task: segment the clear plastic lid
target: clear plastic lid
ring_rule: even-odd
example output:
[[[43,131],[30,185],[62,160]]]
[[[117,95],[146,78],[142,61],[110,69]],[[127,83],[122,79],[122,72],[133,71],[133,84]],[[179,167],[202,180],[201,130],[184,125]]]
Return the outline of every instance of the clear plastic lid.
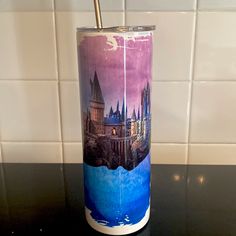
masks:
[[[96,28],[87,28],[85,27],[81,28],[77,28],[77,32],[90,32],[94,33],[103,32],[107,33],[111,32],[112,33],[120,33],[137,32],[146,32],[155,30],[157,28],[153,25],[149,25],[145,26],[117,26],[104,28],[100,29]]]

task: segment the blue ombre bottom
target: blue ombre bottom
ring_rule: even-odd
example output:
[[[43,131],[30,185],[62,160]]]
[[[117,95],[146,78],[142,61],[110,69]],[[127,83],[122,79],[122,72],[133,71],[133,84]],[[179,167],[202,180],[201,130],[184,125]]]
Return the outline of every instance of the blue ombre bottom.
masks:
[[[110,227],[114,226],[136,224],[142,220],[149,206],[150,200],[150,153],[137,167],[130,171],[127,170],[120,166],[115,170],[111,170],[104,166],[98,167],[93,167],[84,163],[84,175],[85,197],[85,206],[91,211],[91,215],[93,219],[102,224]]]

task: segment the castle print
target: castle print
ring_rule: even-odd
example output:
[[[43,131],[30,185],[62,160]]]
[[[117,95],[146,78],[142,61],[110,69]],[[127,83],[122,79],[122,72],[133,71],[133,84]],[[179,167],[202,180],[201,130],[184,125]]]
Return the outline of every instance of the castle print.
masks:
[[[93,80],[90,80],[90,84],[91,92],[88,109],[83,115],[84,135],[84,162],[93,166],[106,166],[110,169],[115,169],[119,166],[123,166],[126,170],[131,170],[137,166],[141,162],[142,162],[149,153],[150,149],[151,114],[150,109],[150,87],[148,81],[142,90],[140,95],[140,105],[137,110],[133,107],[132,115],[128,117],[128,108],[123,98],[121,109],[120,108],[120,100],[117,101],[116,107],[110,107],[109,113],[104,117],[106,103],[104,99],[97,72],[95,71]]]

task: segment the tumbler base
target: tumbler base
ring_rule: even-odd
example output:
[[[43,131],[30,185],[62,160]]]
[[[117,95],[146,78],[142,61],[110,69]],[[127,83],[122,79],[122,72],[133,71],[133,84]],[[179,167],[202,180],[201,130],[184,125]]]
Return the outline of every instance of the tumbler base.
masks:
[[[91,217],[89,208],[88,210],[86,207],[85,210],[86,219],[89,225],[95,230],[104,234],[115,235],[125,235],[133,233],[139,230],[145,226],[149,220],[150,216],[150,205],[147,210],[145,215],[141,221],[136,224],[130,225],[116,226],[110,227],[102,225],[98,223]]]

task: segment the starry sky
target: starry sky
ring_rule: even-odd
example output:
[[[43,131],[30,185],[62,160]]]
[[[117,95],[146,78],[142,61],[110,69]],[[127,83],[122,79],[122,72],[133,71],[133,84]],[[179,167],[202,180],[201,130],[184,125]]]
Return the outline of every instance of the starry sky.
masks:
[[[105,102],[105,117],[109,112],[111,105],[115,111],[116,107],[118,99],[120,104],[120,112],[125,92],[125,84],[126,86],[126,101],[128,109],[128,117],[130,117],[135,106],[136,110],[140,107],[141,95],[142,90],[151,79],[152,47],[152,38],[149,34],[141,36],[126,37],[126,38],[109,33],[108,34],[99,36],[85,36],[81,37],[78,49],[78,56],[81,97],[83,101],[82,109],[86,112],[90,95],[90,78],[92,81],[96,70]]]

